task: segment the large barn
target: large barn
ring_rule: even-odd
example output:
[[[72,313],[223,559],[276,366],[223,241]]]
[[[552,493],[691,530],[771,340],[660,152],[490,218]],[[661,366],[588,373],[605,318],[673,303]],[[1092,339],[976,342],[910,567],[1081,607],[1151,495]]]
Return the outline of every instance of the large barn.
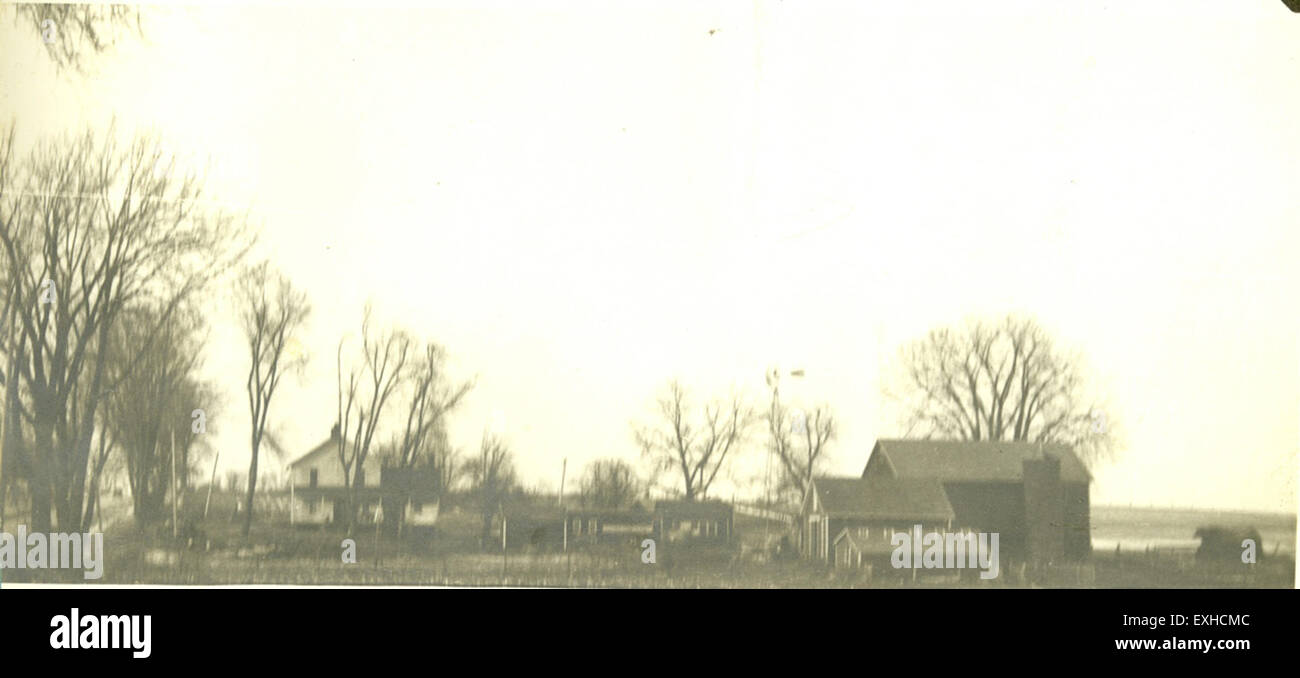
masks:
[[[1005,556],[1046,561],[1077,560],[1090,556],[1090,473],[1068,446],[1021,442],[906,440],[878,440],[872,452],[857,486],[840,479],[818,478],[805,508],[802,545],[805,558],[830,561],[838,534],[855,521],[863,506],[880,509],[875,520],[880,528],[911,520],[914,524],[941,527],[935,490],[939,487],[952,516],[945,529],[999,533],[1001,551]],[[889,496],[901,492],[915,496],[913,503]],[[855,544],[862,539],[851,535]]]
[[[1087,558],[1091,552],[1090,529],[1090,473],[1068,446],[1023,442],[903,440],[878,440],[862,477],[932,478],[941,482],[956,515],[955,525],[980,531],[1000,533],[1001,551],[1009,556],[1048,561]]]

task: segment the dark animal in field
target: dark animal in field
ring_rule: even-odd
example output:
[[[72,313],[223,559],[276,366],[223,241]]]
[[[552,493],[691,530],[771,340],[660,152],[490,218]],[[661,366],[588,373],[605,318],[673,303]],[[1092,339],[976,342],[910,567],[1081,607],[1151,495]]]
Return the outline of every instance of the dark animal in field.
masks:
[[[1263,558],[1263,545],[1259,532],[1254,527],[1234,528],[1218,526],[1202,526],[1196,530],[1195,536],[1202,541],[1195,555],[1199,562],[1207,562],[1244,565],[1243,558],[1249,547],[1247,540],[1253,540],[1253,552],[1255,562]]]

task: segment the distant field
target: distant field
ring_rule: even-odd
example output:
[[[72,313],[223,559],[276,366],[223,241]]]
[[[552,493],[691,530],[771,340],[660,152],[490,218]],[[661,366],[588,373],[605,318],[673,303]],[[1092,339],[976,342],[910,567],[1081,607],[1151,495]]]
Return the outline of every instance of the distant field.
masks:
[[[1272,554],[1276,548],[1280,553],[1295,554],[1296,516],[1273,513],[1258,513],[1188,509],[1142,508],[1115,506],[1093,506],[1092,511],[1092,545],[1096,552],[1114,552],[1118,544],[1121,551],[1141,551],[1149,548],[1178,550],[1195,549],[1200,543],[1194,536],[1197,528],[1204,525],[1220,525],[1230,527],[1253,527],[1258,530],[1264,542],[1262,549],[1265,554]]]

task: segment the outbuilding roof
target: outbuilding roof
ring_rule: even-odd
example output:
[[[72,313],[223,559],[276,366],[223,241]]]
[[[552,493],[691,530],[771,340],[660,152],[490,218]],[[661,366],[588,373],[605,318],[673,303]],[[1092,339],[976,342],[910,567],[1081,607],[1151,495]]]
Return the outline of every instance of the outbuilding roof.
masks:
[[[924,478],[919,479],[886,477],[864,478],[823,476],[813,479],[813,492],[822,511],[830,515],[880,520],[952,520],[955,516],[953,509],[939,480]]]

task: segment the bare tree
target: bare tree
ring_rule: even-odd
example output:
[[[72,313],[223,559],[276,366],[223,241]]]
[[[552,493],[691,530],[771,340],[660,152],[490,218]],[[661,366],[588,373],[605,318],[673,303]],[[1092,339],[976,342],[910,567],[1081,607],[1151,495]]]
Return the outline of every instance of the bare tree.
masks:
[[[15,314],[17,310],[16,282],[7,267],[0,267],[0,282],[3,286],[3,310],[0,316],[0,352],[4,361],[0,379],[4,386],[3,411],[0,411],[0,532],[4,529],[9,486],[13,481],[15,474],[11,467],[16,468],[22,442],[19,404],[19,382],[17,371],[23,348],[21,342],[26,336],[15,331]],[[0,196],[4,195],[4,185],[11,175],[12,135],[0,136]]]
[[[247,270],[239,285],[241,326],[249,349],[250,365],[246,381],[246,390],[251,418],[250,447],[251,453],[242,536],[247,537],[251,529],[258,472],[259,453],[267,428],[268,415],[272,399],[285,373],[302,368],[307,357],[287,355],[286,346],[301,331],[312,310],[304,292],[297,290],[283,274],[273,270],[268,262],[263,262]]]
[[[638,497],[641,484],[632,465],[623,460],[610,458],[595,460],[586,466],[579,483],[582,504],[602,508],[619,508],[627,505]]]
[[[737,394],[726,401],[715,401],[704,405],[698,422],[693,422],[686,390],[677,380],[669,382],[665,392],[656,400],[657,420],[653,425],[636,427],[634,436],[644,455],[650,459],[656,471],[667,471],[680,476],[682,494],[688,502],[706,497],[709,489],[721,470],[742,444],[755,419],[754,413]]]
[[[801,505],[830,444],[835,440],[837,433],[835,418],[828,405],[817,406],[810,414],[796,408],[791,408],[780,401],[778,390],[774,386],[771,404],[766,419],[769,436],[769,451],[776,459],[780,467],[781,479],[777,489],[781,495],[792,495]]]
[[[472,382],[452,383],[445,374],[445,350],[436,344],[428,343],[423,353],[413,364],[409,374],[410,399],[408,403],[405,426],[394,443],[396,462],[400,467],[409,468],[424,463],[437,466],[443,462],[437,456],[451,453],[446,444],[445,417],[461,403],[473,386]]]
[[[11,163],[7,149],[0,175],[0,248],[16,307],[13,318],[20,337],[8,347],[18,359],[11,373],[21,379],[20,393],[6,404],[20,411],[17,421],[31,428],[31,453],[25,456],[35,529],[49,531],[51,506],[57,511],[59,525],[73,532],[82,526],[88,463],[98,410],[107,394],[117,387],[106,377],[110,351],[100,350],[128,307],[145,304],[159,310],[128,364],[128,373],[183,302],[201,291],[243,254],[243,234],[228,215],[204,207],[199,177],[191,173],[178,178],[158,139],[140,138],[126,148],[119,148],[112,129],[100,137],[89,132],[77,138],[40,144],[23,163]]]
[[[498,436],[485,433],[482,439],[478,456],[469,463],[467,471],[471,484],[471,490],[479,505],[482,518],[481,546],[487,549],[493,519],[503,508],[511,493],[517,489],[517,482],[512,453],[508,445]]]
[[[339,439],[338,444],[338,457],[344,472],[345,485],[349,500],[349,533],[355,525],[357,509],[356,494],[385,408],[406,377],[413,343],[406,333],[396,328],[376,333],[372,327],[372,308],[367,304],[361,328],[362,354],[360,362],[349,368],[344,379],[343,352],[344,341],[340,341],[337,354]]]
[[[101,54],[111,48],[119,38],[127,34],[144,35],[141,10],[135,6],[120,4],[25,3],[15,5],[15,21],[26,28],[33,30],[40,36],[49,56],[57,68],[84,71],[87,56]]]
[[[159,520],[168,493],[180,491],[171,484],[174,463],[178,483],[185,483],[189,476],[190,449],[197,437],[191,425],[191,414],[195,408],[206,407],[211,390],[198,376],[202,340],[202,317],[196,310],[190,309],[174,314],[174,321],[163,328],[139,357],[131,370],[129,357],[142,343],[141,332],[152,326],[157,309],[143,307],[128,309],[121,324],[111,336],[108,350],[119,358],[110,361],[109,374],[118,385],[108,396],[101,410],[94,455],[90,461],[90,482],[83,526],[88,528],[95,515],[94,499],[98,493],[103,472],[113,451],[120,449],[124,458],[136,525],[144,526]],[[174,440],[176,445],[175,456],[171,447]]]
[[[901,363],[906,375],[903,400],[909,419],[909,431],[920,427],[926,435],[965,440],[999,440],[1061,443],[1073,446],[1085,461],[1092,461],[1111,452],[1117,438],[1114,420],[1100,403],[1087,399],[1081,357],[1059,350],[1049,335],[1032,317],[1011,316],[996,324],[979,321],[968,322],[963,328],[938,328],[903,350]]]

